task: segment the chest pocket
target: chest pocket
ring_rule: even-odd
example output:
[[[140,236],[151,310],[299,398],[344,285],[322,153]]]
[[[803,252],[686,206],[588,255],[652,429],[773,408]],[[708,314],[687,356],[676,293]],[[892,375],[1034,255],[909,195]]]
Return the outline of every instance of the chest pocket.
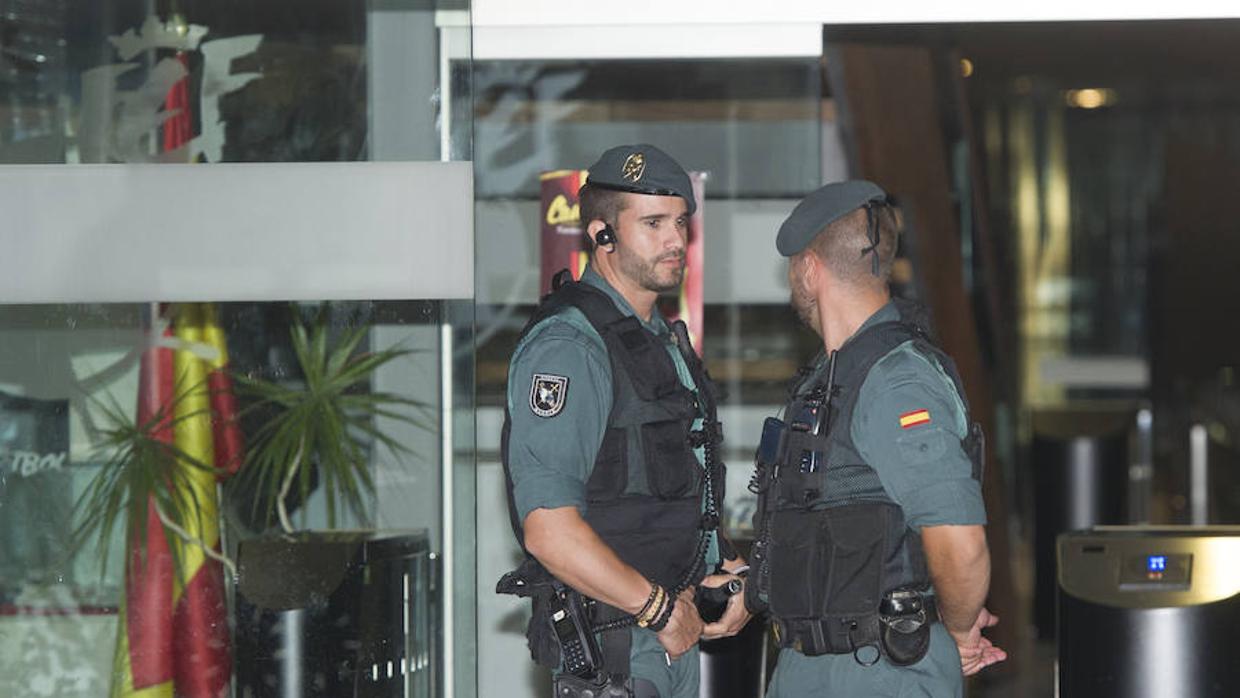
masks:
[[[701,472],[690,441],[690,432],[697,413],[696,402],[692,392],[681,383],[665,339],[657,337],[646,329],[634,317],[627,317],[609,326],[604,336],[612,358],[614,399],[607,441],[614,440],[613,432],[622,429],[628,433],[625,458],[634,466],[641,468],[650,494],[661,499],[678,499],[695,496],[700,488]],[[620,449],[614,442],[603,449],[615,457]]]
[[[665,420],[641,425],[640,429],[648,484],[653,494],[662,499],[678,499],[695,494],[700,474],[696,458],[689,443],[688,435],[691,424],[683,420]]]
[[[900,436],[897,440],[897,445],[901,456],[907,463],[914,464],[931,463],[941,458],[947,450],[948,436],[942,428],[937,426],[931,426]]]

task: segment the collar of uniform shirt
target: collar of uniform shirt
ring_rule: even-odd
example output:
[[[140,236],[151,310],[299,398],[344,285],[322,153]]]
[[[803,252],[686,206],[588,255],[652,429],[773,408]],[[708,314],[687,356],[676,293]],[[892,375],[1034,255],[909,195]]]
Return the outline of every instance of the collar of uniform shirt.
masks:
[[[591,267],[587,266],[581,277],[580,281],[603,291],[612,299],[622,313],[627,316],[636,316],[635,312],[627,300]],[[641,322],[644,326],[658,337],[670,340],[670,330],[656,305],[652,310],[650,322]]]
[[[900,316],[898,311],[893,301],[890,300],[871,315],[845,343],[845,345],[855,337],[859,335],[864,331],[877,324],[884,322],[899,320]]]
[[[901,319],[899,313],[893,301],[889,301],[867,319],[845,343],[841,348],[846,347],[853,338],[859,335],[865,330],[879,323]],[[829,356],[821,351],[814,366],[811,380],[807,380],[804,385],[806,390],[810,389],[817,382],[819,375],[825,373],[829,363]]]

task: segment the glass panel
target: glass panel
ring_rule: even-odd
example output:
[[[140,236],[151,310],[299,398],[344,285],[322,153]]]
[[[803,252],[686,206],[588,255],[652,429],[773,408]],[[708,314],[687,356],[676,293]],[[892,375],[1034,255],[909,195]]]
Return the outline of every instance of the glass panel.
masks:
[[[775,230],[799,197],[819,186],[825,170],[823,152],[831,151],[831,172],[843,170],[842,158],[824,107],[820,61],[815,58],[782,59],[634,61],[481,61],[475,71],[477,291],[478,308],[479,562],[480,664],[494,669],[480,676],[480,693],[531,696],[547,694],[547,673],[531,664],[522,633],[529,604],[493,593],[495,581],[520,560],[508,520],[499,448],[508,365],[516,340],[546,288],[540,288],[542,258],[540,176],[544,172],[589,167],[607,147],[627,143],[652,143],[675,157],[687,170],[705,173],[702,236],[705,263],[695,271],[704,275],[703,334],[699,339],[709,370],[726,391],[720,415],[726,430],[724,458],[731,464],[724,518],[734,538],[744,539],[753,505],[746,489],[750,463],[763,417],[774,413],[785,384],[801,361],[812,358],[816,336],[802,330],[787,303],[786,271],[774,248]],[[824,145],[823,131],[830,132],[831,147]]]
[[[819,184],[818,144],[820,79],[817,59],[749,59],[745,60],[625,61],[557,61],[545,62],[479,61],[475,67],[476,94],[475,117],[479,199],[502,197],[538,198],[538,173],[569,167],[588,167],[608,144],[647,142],[668,147],[692,169],[710,174],[707,196],[714,198],[797,197]]]
[[[0,451],[0,624],[7,626],[1,692],[13,696],[96,696],[113,675],[113,637],[128,640],[131,683],[158,676],[163,667],[148,655],[163,623],[178,648],[219,638],[223,643],[222,664],[166,668],[197,680],[221,670],[227,687],[229,616],[234,624],[232,667],[238,690],[279,679],[299,678],[307,693],[334,696],[356,676],[389,686],[407,679],[414,696],[432,696],[444,677],[434,669],[442,651],[433,635],[437,583],[433,563],[443,549],[445,474],[439,462],[455,462],[454,474],[472,470],[472,430],[458,429],[452,461],[439,454],[443,429],[471,422],[471,375],[456,371],[448,389],[441,389],[444,347],[470,347],[470,305],[464,302],[178,305],[153,318],[153,307],[136,305],[0,306],[0,404],[5,416]],[[170,606],[134,591],[179,568],[191,588]],[[125,522],[125,505],[152,486],[159,504],[145,539]],[[196,539],[222,543],[218,551],[242,569],[235,588],[227,588],[222,568],[196,554]],[[210,326],[222,331],[230,367],[214,372]],[[171,450],[150,449],[161,433],[150,420],[165,412],[172,421]],[[289,524],[300,532],[292,544],[269,533],[280,529],[279,493],[284,490]],[[147,556],[124,576],[126,538]],[[120,517],[113,527],[73,528],[115,509]],[[73,673],[58,669],[54,658],[75,647]],[[456,503],[471,497],[471,481],[457,475]],[[213,472],[185,466],[195,464],[222,468],[219,491]],[[310,343],[299,347],[294,328],[304,326]],[[181,472],[144,481],[143,472]],[[228,441],[230,424],[238,424],[240,440]],[[158,517],[166,518],[172,558]],[[313,400],[344,413],[316,411]],[[226,375],[237,385],[231,392],[219,380]],[[224,606],[224,594],[232,595],[233,615]],[[234,395],[236,408],[215,399]],[[217,313],[216,325],[196,314]],[[332,653],[342,642],[356,650]],[[301,655],[280,660],[295,646]]]
[[[199,0],[106,0],[91,3],[3,1],[0,12],[0,163],[217,162],[428,160],[440,159],[444,87],[440,85],[440,29],[436,25],[436,10],[453,10],[467,18],[453,44],[456,59],[469,62],[468,0],[374,0],[355,2],[282,0],[258,3]],[[469,110],[460,110],[453,131],[452,159],[469,159]],[[467,81],[450,93],[453,99],[469,98]]]
[[[365,695],[476,696],[473,300],[437,290],[424,298],[308,301],[187,303],[112,303],[60,293],[74,304],[0,305],[0,695],[75,697],[131,694],[134,689],[225,695],[346,695],[357,685]],[[88,3],[0,0],[0,164],[163,163],[468,160],[473,156],[469,0],[292,1],[116,0]],[[73,231],[102,246],[112,220],[126,220],[130,232],[177,247],[189,236],[161,234],[177,222],[142,216],[145,192],[123,176],[98,188],[117,215]],[[225,211],[254,211],[262,195],[185,192]],[[177,251],[187,264],[155,272],[164,279],[210,277],[192,248]],[[348,235],[334,223],[299,224],[297,242]],[[6,207],[0,222],[63,220],[46,211]],[[222,370],[210,329],[217,327],[231,364]],[[418,236],[467,235],[422,223]],[[237,245],[237,273],[248,274],[245,245]],[[25,249],[14,231],[2,245]],[[76,288],[66,277],[48,285]],[[298,347],[299,321],[308,340]]]
[[[0,306],[0,425],[0,624],[4,626],[0,695],[97,696],[110,681],[148,682],[229,680],[230,666],[237,691],[298,681],[306,695],[340,695],[356,678],[384,695],[407,680],[411,695],[441,695],[443,683],[436,578],[446,530],[471,540],[470,515],[444,528],[443,492],[452,491],[454,507],[472,499],[472,419],[472,376],[466,371],[444,372],[445,364],[469,364],[472,314],[467,301],[185,304],[163,308],[141,305]],[[158,660],[162,646],[201,654],[183,665]],[[472,543],[454,558],[456,571],[472,581]],[[203,560],[198,541],[217,546],[226,561]],[[451,459],[442,454],[444,430],[455,432]],[[188,587],[169,605],[178,569]],[[135,500],[139,517],[145,536],[125,518]],[[131,556],[143,550],[146,559],[125,570],[127,540]],[[296,534],[288,539],[275,535],[285,518]],[[228,370],[218,369],[219,347],[227,351]],[[156,497],[152,517],[145,517],[148,492]],[[173,425],[165,432],[157,424],[165,414]],[[472,624],[459,631],[472,643]],[[109,529],[105,514],[119,516]],[[156,446],[166,433],[170,446]]]

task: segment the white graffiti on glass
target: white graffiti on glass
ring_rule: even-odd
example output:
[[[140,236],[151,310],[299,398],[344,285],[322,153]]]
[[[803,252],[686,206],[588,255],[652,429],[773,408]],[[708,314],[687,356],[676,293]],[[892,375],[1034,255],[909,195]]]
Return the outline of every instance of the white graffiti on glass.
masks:
[[[14,450],[9,453],[8,470],[22,477],[30,477],[36,474],[52,470],[62,470],[67,459],[67,452],[62,452],[42,454],[37,452],[18,450]],[[4,454],[0,453],[0,464],[4,459]]]

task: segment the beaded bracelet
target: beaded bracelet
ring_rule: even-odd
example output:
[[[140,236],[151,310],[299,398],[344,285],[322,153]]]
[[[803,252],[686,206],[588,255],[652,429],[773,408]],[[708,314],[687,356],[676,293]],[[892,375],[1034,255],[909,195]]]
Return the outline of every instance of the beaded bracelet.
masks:
[[[659,584],[652,584],[652,589],[651,594],[642,608],[636,615],[636,622],[639,627],[645,627],[658,616],[662,609],[662,605],[667,595],[665,590]]]
[[[671,594],[665,594],[666,604],[655,619],[647,625],[647,628],[657,633],[663,630],[669,622],[673,612],[676,600]]]

